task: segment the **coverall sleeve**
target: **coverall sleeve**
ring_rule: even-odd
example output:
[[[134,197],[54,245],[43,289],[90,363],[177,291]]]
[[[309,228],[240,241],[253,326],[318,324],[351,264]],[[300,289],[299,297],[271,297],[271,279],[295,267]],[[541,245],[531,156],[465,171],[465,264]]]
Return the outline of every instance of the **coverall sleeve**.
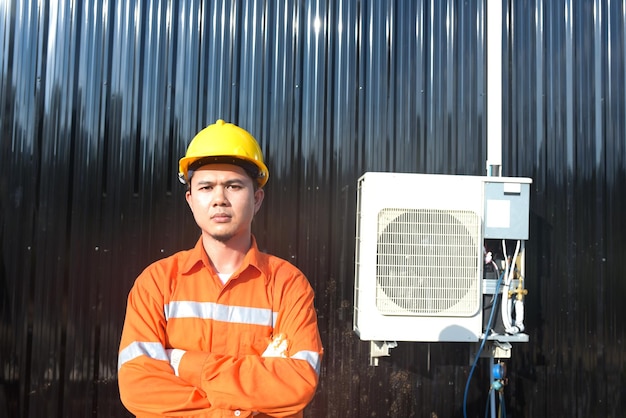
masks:
[[[192,417],[196,411],[210,407],[210,404],[202,390],[177,377],[169,363],[165,348],[165,320],[162,300],[158,300],[160,292],[156,291],[156,284],[148,280],[141,280],[141,275],[129,294],[125,321],[122,333],[118,363],[118,381],[121,399],[126,408],[134,414],[143,417],[183,416]]]
[[[180,377],[197,387],[207,394],[208,401],[215,407],[233,410],[238,409],[261,412],[274,417],[286,417],[300,413],[311,400],[315,393],[323,350],[317,324],[317,317],[314,307],[314,293],[305,277],[301,274],[280,290],[282,299],[273,335],[284,334],[289,341],[287,358],[277,357],[262,357],[258,355],[248,355],[238,358],[202,352],[187,352],[182,358],[179,368]]]

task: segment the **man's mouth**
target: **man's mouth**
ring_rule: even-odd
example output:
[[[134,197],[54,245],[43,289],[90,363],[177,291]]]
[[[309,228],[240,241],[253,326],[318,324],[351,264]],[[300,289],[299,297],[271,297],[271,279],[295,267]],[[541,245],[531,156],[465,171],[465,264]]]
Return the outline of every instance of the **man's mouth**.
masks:
[[[227,214],[223,213],[217,213],[213,215],[212,214],[211,218],[213,221],[220,222],[225,222],[229,220],[230,220],[231,217]]]

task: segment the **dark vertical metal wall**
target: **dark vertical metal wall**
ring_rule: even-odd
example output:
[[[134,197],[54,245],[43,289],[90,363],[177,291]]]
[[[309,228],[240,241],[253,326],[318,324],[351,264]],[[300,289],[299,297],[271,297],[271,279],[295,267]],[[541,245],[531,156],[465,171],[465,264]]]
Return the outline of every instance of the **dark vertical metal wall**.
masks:
[[[624,325],[626,286],[621,265],[626,255],[626,199],[626,3],[622,1],[557,1],[539,0],[531,2],[510,2],[507,12],[509,31],[507,38],[508,83],[505,87],[506,107],[504,111],[507,145],[505,165],[511,173],[523,173],[534,178],[531,244],[533,255],[529,260],[535,280],[527,309],[533,316],[536,329],[531,335],[532,342],[514,362],[518,391],[525,396],[519,400],[526,416],[624,416],[626,405],[626,354]]]
[[[470,348],[463,344],[401,344],[378,368],[369,367],[369,347],[352,333],[354,234],[357,177],[369,170],[462,174],[484,174],[486,154],[486,1],[423,1],[87,0],[67,1],[5,0],[0,5],[0,417],[126,417],[117,392],[116,359],[127,293],[137,274],[151,261],[192,245],[198,235],[176,179],[177,161],[196,131],[220,117],[239,124],[259,138],[271,171],[266,201],[254,228],[262,247],[294,262],[307,274],[316,291],[321,333],[326,351],[318,394],[305,414],[310,417],[460,417]],[[626,200],[626,6],[624,0],[505,1],[503,126],[504,174],[533,177],[531,224],[527,263],[529,344],[514,347],[505,394],[510,416],[620,417],[626,409],[624,327],[626,286],[619,267],[626,254]],[[468,395],[470,416],[483,416],[489,382],[485,371],[478,370]]]

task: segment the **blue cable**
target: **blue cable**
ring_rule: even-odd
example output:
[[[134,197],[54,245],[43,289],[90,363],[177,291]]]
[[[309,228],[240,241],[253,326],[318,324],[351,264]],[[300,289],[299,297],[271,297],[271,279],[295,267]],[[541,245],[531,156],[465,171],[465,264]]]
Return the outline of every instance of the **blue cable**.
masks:
[[[485,418],[488,418],[489,404],[490,396],[493,390],[494,389],[490,389],[487,396],[487,400],[485,406]]]
[[[491,311],[490,316],[485,332],[484,337],[477,352],[467,380],[464,392],[463,405],[463,414],[464,418],[467,418],[467,398],[469,387],[470,382],[478,361],[478,360],[486,342],[491,329],[495,311],[496,311],[497,300],[500,292],[500,286],[505,273],[504,269],[497,282]]]

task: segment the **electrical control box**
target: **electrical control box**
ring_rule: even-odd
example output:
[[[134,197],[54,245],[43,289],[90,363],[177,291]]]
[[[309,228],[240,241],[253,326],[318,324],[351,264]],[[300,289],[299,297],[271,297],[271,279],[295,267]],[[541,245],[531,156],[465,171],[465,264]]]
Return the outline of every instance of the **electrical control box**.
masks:
[[[529,230],[529,221],[530,179],[524,178],[485,177],[484,182],[484,238],[524,240],[528,240]]]

